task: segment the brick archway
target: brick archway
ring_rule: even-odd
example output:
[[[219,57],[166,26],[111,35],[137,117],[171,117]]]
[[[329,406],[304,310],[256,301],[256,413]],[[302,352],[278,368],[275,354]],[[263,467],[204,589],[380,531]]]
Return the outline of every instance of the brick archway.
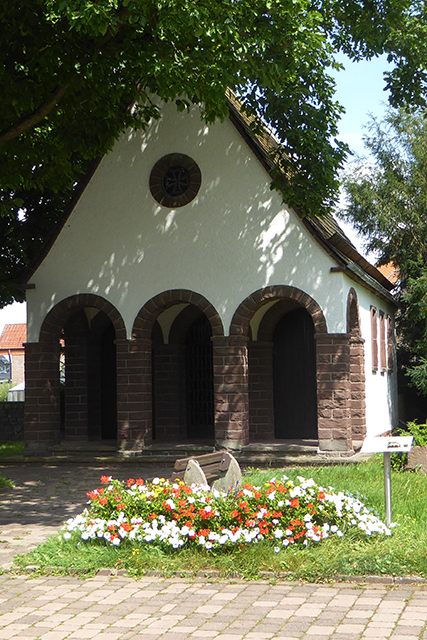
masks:
[[[277,285],[264,288],[255,292],[243,301],[234,314],[230,327],[230,335],[247,337],[249,430],[251,441],[274,440],[277,424],[275,417],[275,407],[276,403],[273,389],[277,380],[273,373],[273,333],[279,321],[289,312],[299,309],[304,309],[312,320],[315,334],[324,335],[327,331],[326,321],[322,310],[319,305],[312,297],[295,287],[284,285]],[[255,313],[265,305],[272,302],[276,302],[273,306],[269,306],[259,324],[256,339],[252,341],[251,320]],[[313,411],[312,425],[310,431],[317,434],[316,405],[316,384],[314,383],[312,403]],[[314,361],[311,375],[314,376]],[[295,434],[295,438],[303,438]]]
[[[284,299],[293,300],[301,306],[305,308],[312,318],[316,334],[327,333],[327,324],[322,309],[313,298],[296,287],[284,285],[275,285],[260,289],[249,296],[241,303],[233,316],[230,326],[230,335],[241,336],[249,336],[249,324],[251,319],[256,311],[265,304],[271,301]]]
[[[84,310],[90,308],[101,311],[105,322],[95,322],[94,327],[98,326],[98,335],[106,326],[111,327],[111,344],[115,339],[123,339],[126,335],[125,325],[121,316],[112,304],[101,297],[91,294],[78,294],[64,299],[54,306],[47,314],[40,329],[39,342],[25,345],[26,372],[25,439],[27,453],[46,452],[47,447],[60,441],[61,427],[60,376],[59,370],[60,340],[62,330],[67,327],[68,337],[66,347],[69,351],[66,379],[72,391],[66,399],[65,407],[68,411],[65,424],[65,436],[71,439],[88,439],[89,435],[88,428],[89,420],[94,421],[93,407],[97,401],[91,404],[88,398],[88,393],[93,396],[94,385],[88,392],[88,381],[93,381],[96,372],[100,373],[102,366],[96,364],[100,357],[98,340],[98,352],[95,353],[94,341],[88,342],[91,332]],[[98,396],[101,391],[97,389]]]
[[[115,307],[109,302],[100,296],[93,294],[77,294],[64,299],[56,304],[48,313],[45,318],[40,329],[39,340],[40,343],[49,342],[58,342],[62,328],[69,317],[78,311],[89,307],[98,309],[104,313],[109,319],[114,327],[117,339],[126,339],[126,329],[122,317]]]
[[[126,381],[123,375],[124,384],[119,383],[119,403],[124,417],[122,429],[120,435],[122,449],[137,450],[152,441],[153,425],[153,379],[152,356],[152,337],[155,324],[162,312],[177,304],[190,304],[206,316],[211,328],[213,344],[215,353],[215,339],[222,339],[224,333],[223,324],[219,314],[210,302],[201,295],[189,290],[167,290],[153,297],[140,309],[134,321],[131,340],[123,344],[122,361],[127,373]],[[171,345],[162,345],[162,340],[156,340],[156,348],[166,352]],[[170,433],[181,434],[179,428],[171,429]],[[215,389],[215,403],[218,396]]]
[[[212,336],[224,336],[224,330],[222,321],[218,313],[211,303],[201,295],[189,290],[168,290],[150,299],[140,310],[135,319],[132,331],[132,339],[140,340],[143,339],[151,339],[151,335],[154,324],[160,314],[165,310],[173,305],[185,303],[193,305],[203,312],[209,321],[212,329]]]
[[[240,349],[242,359],[250,357],[246,373],[246,387],[251,398],[249,412],[251,424],[251,440],[270,440],[274,438],[273,386],[272,367],[273,354],[272,327],[280,315],[292,308],[304,308],[311,317],[314,326],[317,403],[317,431],[320,450],[333,450],[352,451],[352,436],[350,422],[350,355],[349,334],[328,333],[327,324],[323,311],[317,302],[309,295],[293,286],[283,285],[276,285],[261,289],[251,294],[240,304],[233,317],[230,326],[230,339],[242,341]],[[258,341],[251,341],[250,322],[256,312],[264,305],[277,300],[277,304],[269,308],[259,326]]]

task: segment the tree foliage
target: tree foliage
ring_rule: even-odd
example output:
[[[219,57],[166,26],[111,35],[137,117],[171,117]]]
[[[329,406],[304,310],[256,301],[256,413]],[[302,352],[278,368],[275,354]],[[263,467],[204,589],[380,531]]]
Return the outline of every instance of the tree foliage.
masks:
[[[374,161],[359,160],[357,165],[346,178],[345,187],[348,197],[348,205],[344,214],[351,221],[366,240],[367,249],[376,251],[381,264],[393,263],[399,269],[400,281],[398,295],[401,307],[398,322],[399,348],[402,364],[413,383],[422,394],[427,395],[427,110],[420,109],[410,112],[402,108],[388,110],[383,121],[371,120],[364,142]]]
[[[342,50],[355,60],[386,52],[396,68],[386,77],[394,105],[409,99],[421,104],[425,99],[427,48],[424,2],[405,0],[140,0],[21,0],[1,3],[0,12],[0,79],[2,90],[0,109],[0,233],[3,238],[0,266],[3,304],[24,294],[10,287],[39,249],[47,233],[61,216],[77,182],[93,159],[107,151],[125,127],[143,127],[159,113],[149,97],[154,94],[166,101],[175,100],[179,109],[198,103],[207,122],[227,116],[226,88],[233,89],[249,114],[256,114],[274,130],[283,146],[275,186],[283,188],[287,202],[314,216],[331,207],[337,194],[337,174],[346,153],[346,146],[335,139],[341,108],[334,98],[334,83],[327,70],[335,66],[334,52]]]

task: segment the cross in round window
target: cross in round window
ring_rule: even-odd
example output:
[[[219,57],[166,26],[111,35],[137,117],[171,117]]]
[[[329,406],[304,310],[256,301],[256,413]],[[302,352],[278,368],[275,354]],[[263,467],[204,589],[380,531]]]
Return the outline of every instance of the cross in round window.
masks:
[[[154,166],[151,172],[149,184],[151,193],[157,202],[163,206],[170,208],[182,207],[192,201],[196,196],[199,190],[201,183],[201,173],[197,164],[189,156],[178,153],[172,153],[161,158]]]

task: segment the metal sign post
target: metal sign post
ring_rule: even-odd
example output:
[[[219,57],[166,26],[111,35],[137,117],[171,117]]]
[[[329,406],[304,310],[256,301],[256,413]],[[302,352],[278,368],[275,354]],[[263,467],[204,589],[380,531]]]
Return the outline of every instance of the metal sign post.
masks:
[[[385,503],[386,525],[390,527],[392,520],[392,514],[391,491],[391,473],[390,452],[385,451],[384,454],[384,479],[385,499]]]
[[[391,471],[390,454],[400,452],[408,453],[411,449],[414,437],[410,436],[401,436],[399,437],[371,437],[365,438],[361,449],[361,453],[384,453],[384,480],[385,502],[386,525],[389,527],[392,522],[391,482]]]

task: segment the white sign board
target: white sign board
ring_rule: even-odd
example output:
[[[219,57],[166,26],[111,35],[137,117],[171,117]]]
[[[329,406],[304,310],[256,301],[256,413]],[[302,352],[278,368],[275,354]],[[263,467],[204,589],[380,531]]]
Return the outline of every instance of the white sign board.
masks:
[[[366,437],[361,448],[361,453],[377,453],[382,452],[386,453],[401,452],[409,452],[412,446],[413,440],[413,436],[400,436],[398,437],[391,436],[387,437]]]

